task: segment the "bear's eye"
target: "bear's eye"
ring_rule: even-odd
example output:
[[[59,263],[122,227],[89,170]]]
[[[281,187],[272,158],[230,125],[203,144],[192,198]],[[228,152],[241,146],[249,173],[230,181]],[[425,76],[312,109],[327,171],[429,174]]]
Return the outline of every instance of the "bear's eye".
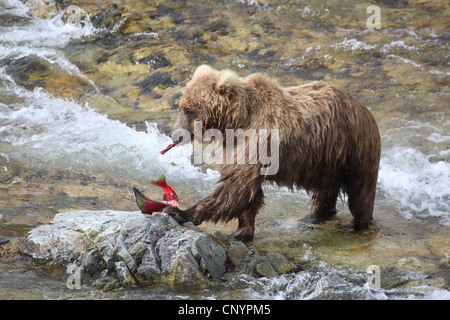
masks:
[[[186,115],[191,116],[195,116],[196,112],[195,110],[191,109],[185,109],[184,112]]]

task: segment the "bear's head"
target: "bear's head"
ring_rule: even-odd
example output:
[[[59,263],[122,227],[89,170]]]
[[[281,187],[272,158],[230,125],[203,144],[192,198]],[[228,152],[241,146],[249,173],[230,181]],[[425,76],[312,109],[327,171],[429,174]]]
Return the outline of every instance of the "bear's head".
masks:
[[[245,128],[249,121],[250,113],[250,104],[248,103],[251,90],[248,82],[244,79],[239,77],[233,72],[228,70],[220,71],[215,70],[208,66],[204,65],[198,67],[193,76],[186,86],[183,94],[180,100],[180,113],[174,128],[174,132],[178,129],[184,129],[193,134],[195,121],[201,122],[203,132],[208,129],[217,129],[223,132],[226,128]]]

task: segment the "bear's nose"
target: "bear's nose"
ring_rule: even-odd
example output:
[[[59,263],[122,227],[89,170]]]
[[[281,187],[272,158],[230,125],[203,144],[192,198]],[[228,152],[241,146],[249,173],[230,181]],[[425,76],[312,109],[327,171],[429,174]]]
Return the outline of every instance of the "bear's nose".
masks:
[[[193,133],[192,133],[187,130],[183,128],[176,128],[178,129],[174,129],[171,133],[170,136],[174,143],[182,145],[189,143],[190,143],[193,138]]]

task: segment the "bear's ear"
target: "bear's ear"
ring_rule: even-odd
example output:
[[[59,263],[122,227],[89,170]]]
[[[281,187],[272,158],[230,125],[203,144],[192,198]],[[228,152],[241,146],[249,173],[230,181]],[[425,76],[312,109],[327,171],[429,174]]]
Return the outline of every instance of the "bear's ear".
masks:
[[[215,71],[214,70],[214,69],[207,65],[200,65],[193,74],[192,79],[199,77],[206,74],[210,74]]]
[[[233,95],[235,94],[235,90],[237,86],[239,81],[239,77],[233,72],[229,70],[226,70],[221,72],[220,78],[218,80],[216,84],[216,89],[219,93],[219,94],[223,95],[227,94],[228,95]]]

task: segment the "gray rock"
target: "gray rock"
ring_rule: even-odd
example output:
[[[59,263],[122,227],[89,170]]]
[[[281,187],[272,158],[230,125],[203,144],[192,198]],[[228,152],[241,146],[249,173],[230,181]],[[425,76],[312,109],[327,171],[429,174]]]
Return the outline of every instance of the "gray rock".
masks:
[[[438,278],[424,279],[409,281],[404,287],[408,288],[421,287],[433,287],[443,289],[447,289],[447,284],[445,279],[441,277],[436,277]]]
[[[271,278],[269,277],[274,277],[278,276],[278,274],[273,267],[268,261],[262,261],[256,264],[255,265],[255,271],[261,276]]]
[[[124,261],[119,261],[115,263],[115,265],[116,273],[119,279],[122,283],[130,285],[132,284],[136,284],[136,281],[133,275],[127,265]]]
[[[71,211],[57,214],[51,224],[40,226],[30,231],[21,246],[21,252],[30,256],[40,262],[64,266],[75,264],[81,268],[85,277],[108,277],[105,281],[97,279],[93,285],[100,287],[117,281],[110,279],[118,279],[122,284],[131,285],[138,283],[154,283],[207,285],[212,282],[231,278],[226,274],[245,273],[255,276],[271,277],[286,272],[296,266],[281,254],[268,254],[264,256],[255,248],[248,249],[246,245],[230,236],[217,231],[205,233],[181,226],[171,217],[156,213],[151,216],[136,212],[125,212],[109,211]]]
[[[213,237],[208,234],[202,234],[193,244],[191,248],[192,252],[194,256],[199,262],[201,269],[206,271],[207,274],[215,278],[222,278],[226,271],[227,271],[226,266],[227,255],[225,250],[222,246],[215,242]]]
[[[264,256],[264,260],[266,260],[274,269],[278,274],[283,274],[289,272],[297,267],[294,263],[290,261],[284,256],[278,253],[268,253],[268,254]]]
[[[8,237],[0,236],[0,245],[4,244],[9,242],[11,238]]]
[[[293,271],[298,269],[297,265],[295,264],[284,256],[278,253],[269,253],[265,255],[262,255],[257,248],[253,247],[246,251],[243,260],[242,268],[239,273],[248,274],[255,277],[273,277]]]

